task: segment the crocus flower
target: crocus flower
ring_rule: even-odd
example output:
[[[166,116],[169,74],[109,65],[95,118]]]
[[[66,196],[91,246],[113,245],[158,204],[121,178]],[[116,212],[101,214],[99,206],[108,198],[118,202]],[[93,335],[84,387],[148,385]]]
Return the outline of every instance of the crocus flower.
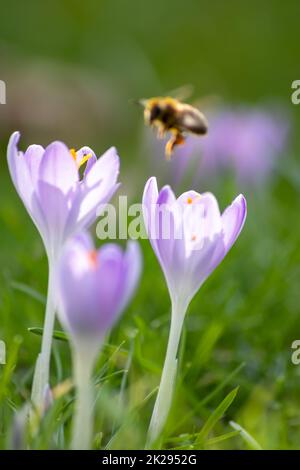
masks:
[[[205,110],[210,124],[209,132],[203,137],[188,135],[185,144],[176,148],[173,155],[171,164],[164,159],[164,149],[165,141],[158,140],[149,130],[143,140],[150,158],[151,166],[157,168],[164,179],[168,178],[174,186],[178,187],[184,178],[189,178],[195,182],[202,181],[205,185],[207,181],[229,172],[233,174],[239,184],[256,185],[265,181],[272,173],[279,159],[286,147],[291,124],[284,110],[275,108],[275,112],[263,106],[252,107],[244,106],[233,107],[225,106],[213,111]]]
[[[211,116],[211,131],[207,138],[200,142],[200,151],[202,158],[199,167],[199,176],[206,176],[215,174],[227,169],[233,171],[238,181],[243,184],[257,184],[265,180],[274,168],[278,158],[286,146],[289,127],[289,123],[283,112],[272,112],[260,107],[240,107],[236,108],[224,108]]]
[[[85,228],[95,220],[97,207],[110,199],[117,187],[117,179],[119,171],[119,158],[114,148],[109,149],[101,158],[97,159],[93,151],[89,147],[84,147],[77,152],[73,149],[69,149],[63,142],[53,142],[45,149],[39,145],[30,145],[24,153],[19,151],[17,146],[20,136],[19,132],[15,132],[10,139],[8,147],[8,163],[11,176],[17,191],[41,235],[49,258],[56,258],[64,242],[71,236]],[[86,162],[86,167],[81,179],[79,170]]]
[[[90,148],[84,147],[77,152],[73,149],[69,149],[63,142],[53,142],[45,149],[39,145],[30,145],[24,153],[18,150],[19,133],[15,132],[10,139],[8,147],[8,165],[12,179],[18,193],[37,228],[43,240],[49,261],[49,271],[48,292],[45,322],[41,353],[38,359],[33,384],[32,398],[35,405],[40,406],[48,383],[52,333],[54,321],[55,307],[53,288],[53,270],[65,242],[72,236],[90,225],[95,220],[97,207],[108,202],[118,186],[117,181],[119,170],[119,158],[114,148],[109,149],[99,160]],[[85,164],[85,169],[81,178],[81,172]]]
[[[84,233],[71,240],[67,243],[58,266],[58,291],[59,301],[58,316],[63,326],[69,334],[72,346],[74,371],[74,377],[78,392],[77,412],[75,416],[72,448],[77,449],[84,449],[89,448],[91,442],[92,422],[92,404],[90,382],[90,377],[95,358],[101,346],[104,336],[116,321],[124,310],[134,292],[140,275],[141,265],[141,257],[138,242],[129,241],[125,252],[116,244],[105,244],[97,252],[88,234]]]
[[[149,239],[163,271],[168,287],[172,305],[171,325],[168,346],[160,386],[149,429],[149,445],[153,442],[161,432],[169,411],[176,370],[176,356],[183,322],[189,303],[209,275],[223,259],[236,240],[243,226],[246,216],[246,199],[240,194],[221,215],[216,198],[210,193],[200,194],[194,191],[184,192],[177,200],[169,185],[158,191],[156,178],[151,177],[146,184],[143,197],[143,211],[146,229]]]

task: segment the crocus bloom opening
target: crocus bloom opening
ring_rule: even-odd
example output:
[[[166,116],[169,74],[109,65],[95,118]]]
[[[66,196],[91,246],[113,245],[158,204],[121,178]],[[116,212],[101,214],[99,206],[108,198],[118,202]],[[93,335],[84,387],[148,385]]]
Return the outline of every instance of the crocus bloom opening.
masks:
[[[53,142],[45,149],[39,145],[30,145],[24,153],[18,150],[19,132],[15,132],[10,139],[8,147],[8,165],[14,185],[26,208],[42,237],[49,260],[49,274],[47,303],[41,351],[37,361],[32,388],[32,401],[39,410],[43,407],[44,390],[47,388],[49,380],[49,370],[52,336],[55,314],[55,295],[53,287],[55,265],[65,242],[73,235],[86,228],[95,221],[98,206],[105,204],[112,196],[118,187],[117,180],[119,169],[119,158],[114,148],[109,149],[101,158],[97,159],[93,151],[88,147],[84,147],[78,151],[68,149],[63,142]]]
[[[128,303],[135,289],[140,276],[141,264],[141,257],[138,242],[129,241],[126,251],[114,244],[106,244],[96,252],[89,235],[84,233],[76,237],[67,243],[58,266],[59,319],[64,327],[69,333],[72,345],[74,372],[74,377],[77,388],[78,398],[74,423],[74,428],[72,445],[73,449],[88,449],[91,443],[92,425],[92,393],[90,385],[90,377],[94,361],[104,336],[116,321]]]
[[[151,177],[146,184],[143,197],[143,210],[146,229],[152,246],[164,273],[172,302],[172,309],[171,326],[167,353],[160,386],[149,429],[149,443],[153,442],[158,436],[161,431],[168,414],[170,405],[177,364],[176,357],[183,321],[189,303],[200,287],[225,256],[236,240],[243,226],[246,216],[246,200],[242,195],[238,196],[228,208],[221,215],[217,201],[211,193],[200,194],[194,191],[183,193],[177,200],[169,185],[158,191],[156,178]]]
[[[93,151],[88,147],[84,147],[78,151],[68,148],[63,142],[53,142],[45,149],[39,145],[30,145],[24,153],[18,150],[19,133],[15,132],[10,139],[8,147],[8,163],[11,176],[17,191],[30,215],[38,229],[44,242],[48,257],[56,257],[64,242],[71,236],[88,227],[95,220],[97,207],[108,202],[118,187],[117,179],[119,172],[119,158],[114,147],[109,149],[101,158],[97,159]],[[79,170],[86,164],[85,169],[81,179]]]
[[[163,187],[159,193],[156,178],[152,177],[148,181],[145,187],[143,199],[143,207],[146,229],[153,248],[163,270],[173,302],[182,302],[189,303],[201,285],[209,275],[222,260],[237,238],[243,226],[246,215],[246,202],[243,196],[239,195],[221,216],[217,201],[211,193],[200,194],[194,191],[185,192],[177,199],[169,186]],[[163,221],[170,225],[169,237],[163,237]]]

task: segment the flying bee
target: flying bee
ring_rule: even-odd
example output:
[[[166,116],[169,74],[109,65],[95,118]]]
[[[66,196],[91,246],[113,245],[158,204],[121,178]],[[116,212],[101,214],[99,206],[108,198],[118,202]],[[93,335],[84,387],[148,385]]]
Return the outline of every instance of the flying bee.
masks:
[[[146,124],[156,129],[158,138],[163,138],[168,132],[172,135],[166,144],[165,149],[166,158],[169,160],[175,147],[179,145],[183,145],[187,134],[204,135],[208,132],[208,124],[204,115],[196,108],[169,96],[164,97],[155,97],[138,101],[144,108],[144,118]]]

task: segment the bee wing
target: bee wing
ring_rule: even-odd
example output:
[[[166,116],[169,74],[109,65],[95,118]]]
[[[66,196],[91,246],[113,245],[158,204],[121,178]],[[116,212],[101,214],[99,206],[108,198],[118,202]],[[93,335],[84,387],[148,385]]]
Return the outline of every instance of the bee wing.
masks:
[[[199,109],[203,109],[205,112],[209,111],[213,111],[216,109],[220,108],[223,104],[222,99],[220,96],[211,94],[212,95],[207,95],[200,98],[192,102],[192,106],[193,106]]]
[[[200,135],[206,134],[208,130],[208,123],[206,117],[198,109],[188,106],[184,111],[180,113],[179,123],[183,130],[186,130],[193,133]]]
[[[148,100],[143,98],[141,99],[131,99],[130,98],[129,103],[136,105],[141,106],[144,108]]]
[[[179,101],[185,101],[191,97],[194,92],[194,86],[190,84],[187,84],[172,90],[166,94],[178,100]]]

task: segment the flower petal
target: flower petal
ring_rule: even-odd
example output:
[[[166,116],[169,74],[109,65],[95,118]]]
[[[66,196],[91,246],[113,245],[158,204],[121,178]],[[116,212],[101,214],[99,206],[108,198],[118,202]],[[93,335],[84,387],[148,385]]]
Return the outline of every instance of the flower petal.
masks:
[[[124,275],[124,269],[123,260],[124,254],[122,249],[117,245],[109,242],[101,247],[98,253],[99,262],[96,274],[97,278],[96,296],[96,300],[99,310],[99,315],[101,318],[101,328],[105,330],[109,329],[116,320],[120,312],[120,308],[124,305],[124,298],[123,300],[126,284],[126,278]]]
[[[222,229],[221,216],[217,199],[215,197],[212,193],[207,192],[202,194],[199,200],[199,206],[203,206],[204,211],[203,216],[201,221],[202,225],[203,235],[213,238],[215,234],[220,233],[221,229]]]
[[[23,152],[18,151],[17,144],[20,137],[20,132],[15,132],[11,137],[8,146],[8,163],[11,176],[17,191],[40,234],[47,249],[48,246],[48,227],[45,218],[35,191],[35,187],[33,183],[35,169],[28,162],[27,157],[33,157],[33,150],[35,153],[35,157],[39,160],[41,156],[41,148],[38,146],[30,146],[24,156]]]
[[[191,205],[197,203],[202,197],[202,195],[197,192],[193,190],[189,190],[181,194],[177,199],[177,203],[181,205]]]
[[[233,202],[224,212],[222,216],[222,220],[223,230],[219,237],[217,245],[212,257],[211,258],[210,263],[208,263],[206,271],[206,279],[214,269],[219,265],[226,255],[238,237],[243,227],[246,217],[247,210],[246,205],[246,200],[243,195],[239,195]]]
[[[189,285],[187,289],[188,295],[191,299],[195,294],[203,283],[225,256],[223,242],[223,234],[221,233],[215,235],[213,240],[207,238],[204,242],[204,244],[201,250],[195,250],[189,261],[189,274],[186,278],[189,279]]]
[[[124,266],[124,274],[123,274],[125,281],[123,295],[119,307],[120,312],[125,308],[129,300],[132,296],[137,286],[140,277],[142,266],[142,261],[141,252],[139,244],[135,241],[129,240],[127,244],[127,248],[123,258]]]
[[[172,190],[169,185],[167,185],[163,187],[159,193],[156,203],[159,205],[167,204],[170,205],[174,203],[175,203],[176,199],[174,194]]]
[[[28,166],[29,172],[31,176],[32,182],[33,187],[36,188],[37,181],[39,176],[39,168],[45,151],[43,147],[39,145],[30,145],[27,149],[24,155],[24,158]]]
[[[61,142],[52,142],[46,149],[39,168],[39,180],[60,190],[64,194],[68,193],[73,186],[79,181],[78,171],[76,163],[72,157],[69,150],[65,144]]]
[[[90,155],[90,157],[87,161],[83,176],[85,177],[92,167],[97,161],[97,158],[94,152],[90,147],[86,146],[85,146],[81,148],[76,152],[77,156],[77,162],[78,166],[79,166],[81,162],[86,155]]]
[[[86,250],[90,251],[94,250],[94,245],[92,237],[88,231],[84,231],[77,234],[73,237],[72,242],[76,243],[81,247]]]
[[[95,321],[97,318],[98,308],[95,299],[97,289],[96,280],[90,261],[89,252],[86,250],[85,243],[81,243],[79,239],[71,241],[67,244],[60,261],[58,276],[59,307],[58,311],[60,320],[64,327],[72,333],[91,333],[95,328]]]
[[[158,188],[157,181],[156,177],[150,177],[146,183],[145,186],[143,196],[143,204],[145,204],[145,206],[149,206],[152,204],[156,203],[158,196]]]
[[[8,146],[7,156],[9,169],[11,177],[18,193],[31,216],[31,199],[33,191],[33,188],[29,171],[29,169],[26,163],[23,152],[19,151],[17,147],[18,142],[20,138],[20,132],[14,132],[10,138]]]
[[[56,255],[57,251],[62,245],[65,240],[64,237],[66,222],[69,213],[68,200],[65,194],[57,187],[42,181],[38,181],[37,188],[37,193],[39,205],[43,214],[43,218],[46,222],[47,228],[47,241],[48,239],[47,247],[48,251],[51,250],[51,254]]]
[[[241,193],[224,212],[222,215],[222,222],[224,234],[224,243],[226,248],[226,252],[230,249],[239,235],[243,227],[246,218],[247,212],[247,206],[245,197]]]
[[[100,181],[95,187],[91,189],[82,187],[78,189],[73,201],[68,217],[65,228],[65,238],[87,228],[95,221],[97,217],[101,215],[101,210],[104,210],[105,206],[110,200],[119,187],[120,183],[113,185],[107,192],[103,192],[104,187],[102,185]]]
[[[155,177],[150,177],[147,182],[144,189],[142,201],[143,209],[143,215],[145,226],[150,241],[152,237],[150,237],[152,221],[155,213],[154,207],[157,201],[158,197],[158,190],[157,181]]]
[[[120,160],[116,150],[114,147],[111,147],[94,163],[84,178],[85,185],[90,188],[96,185],[101,181],[103,185],[103,191],[107,191],[112,185],[116,183],[119,173]]]
[[[91,168],[78,187],[75,195],[66,226],[66,232],[65,236],[68,236],[86,228],[93,223],[99,213],[97,213],[97,209],[101,205],[107,204],[120,185],[116,183],[119,172],[119,158],[114,147],[105,153]]]

